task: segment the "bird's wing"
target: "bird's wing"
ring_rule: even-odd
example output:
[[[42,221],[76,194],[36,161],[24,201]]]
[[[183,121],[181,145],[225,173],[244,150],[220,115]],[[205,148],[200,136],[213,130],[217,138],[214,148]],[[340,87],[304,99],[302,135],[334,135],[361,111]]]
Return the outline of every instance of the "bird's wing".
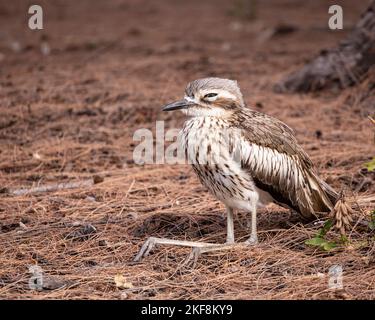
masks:
[[[271,194],[278,203],[285,204],[294,209],[307,219],[311,219],[315,217],[317,212],[325,212],[330,211],[337,198],[337,194],[334,190],[318,177],[314,170],[312,162],[304,151],[298,144],[293,132],[288,126],[277,119],[271,117],[251,110],[243,112],[239,127],[240,133],[241,167],[249,171],[257,187]]]

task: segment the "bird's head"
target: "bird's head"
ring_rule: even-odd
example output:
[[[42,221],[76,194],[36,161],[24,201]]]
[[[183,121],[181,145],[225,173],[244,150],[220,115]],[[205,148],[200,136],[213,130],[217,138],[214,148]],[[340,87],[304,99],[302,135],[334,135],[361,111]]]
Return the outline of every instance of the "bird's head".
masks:
[[[224,117],[231,114],[237,109],[244,107],[244,101],[239,87],[236,81],[218,78],[205,78],[190,82],[186,88],[184,99],[165,105],[162,110],[165,111],[180,110],[190,116],[203,116]]]

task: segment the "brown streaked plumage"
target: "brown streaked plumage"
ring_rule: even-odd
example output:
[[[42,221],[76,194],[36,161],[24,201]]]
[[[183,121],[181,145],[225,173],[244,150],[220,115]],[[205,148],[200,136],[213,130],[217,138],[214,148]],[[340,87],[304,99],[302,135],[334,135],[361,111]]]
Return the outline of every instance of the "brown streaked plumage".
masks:
[[[226,205],[228,217],[227,222],[227,244],[234,244],[233,209],[244,210],[251,213],[251,234],[246,243],[251,244],[257,243],[256,221],[256,207],[272,202],[285,206],[300,213],[302,218],[311,220],[319,214],[331,211],[339,195],[327,184],[319,178],[309,157],[298,143],[291,128],[276,118],[246,108],[240,89],[235,81],[217,78],[206,78],[193,81],[187,85],[184,99],[165,106],[162,110],[169,111],[179,109],[192,118],[186,121],[178,139],[187,157],[202,184],[206,186],[212,194]],[[184,245],[189,245],[184,242],[165,239],[153,239],[151,242]],[[139,260],[154,245],[146,242],[135,260]],[[222,249],[223,245],[206,244],[211,249]],[[194,247],[203,247],[195,243],[190,243]]]
[[[263,166],[263,170],[259,169],[256,159],[242,159],[242,164],[244,168],[248,168],[257,187],[270,193],[277,203],[286,205],[298,212],[306,219],[311,219],[315,218],[317,213],[330,211],[338,198],[338,194],[328,185],[318,177],[311,160],[298,143],[293,132],[289,127],[279,120],[258,112],[247,109],[244,109],[233,115],[233,126],[237,126],[241,131],[245,140],[250,144],[255,144],[263,149],[263,153],[271,152],[285,156],[282,161],[289,161],[294,168],[287,171],[285,176],[281,175],[279,168],[282,164],[280,160],[279,166],[276,162],[281,158],[275,157],[270,157],[265,160],[273,170],[265,170],[268,166]],[[296,170],[302,178],[294,185],[292,175],[296,174]]]

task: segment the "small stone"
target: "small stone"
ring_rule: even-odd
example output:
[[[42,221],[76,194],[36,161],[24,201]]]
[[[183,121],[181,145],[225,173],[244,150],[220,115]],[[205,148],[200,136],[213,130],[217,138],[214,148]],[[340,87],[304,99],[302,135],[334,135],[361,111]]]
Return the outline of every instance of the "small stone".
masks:
[[[322,132],[321,130],[316,130],[315,133],[316,138],[318,139],[322,138],[323,133]]]
[[[5,187],[0,187],[0,194],[8,194],[9,193],[9,189]]]
[[[91,237],[96,233],[97,233],[97,229],[92,225],[90,224],[86,224],[81,227],[81,228],[70,233],[67,236],[68,239],[71,239],[75,241],[83,241],[87,240]]]
[[[104,178],[98,175],[94,175],[93,177],[93,181],[95,185],[96,184],[100,183],[104,181]]]
[[[103,239],[101,240],[99,240],[98,245],[104,247],[109,247],[109,245],[107,241]]]

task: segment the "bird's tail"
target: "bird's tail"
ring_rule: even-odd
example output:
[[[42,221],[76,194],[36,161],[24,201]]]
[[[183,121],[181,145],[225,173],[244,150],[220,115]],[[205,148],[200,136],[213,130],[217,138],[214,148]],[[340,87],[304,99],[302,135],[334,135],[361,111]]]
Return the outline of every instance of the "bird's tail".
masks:
[[[323,180],[318,177],[316,178],[319,180],[321,188],[329,199],[332,205],[335,205],[339,198],[339,193],[338,193],[328,184]]]
[[[345,235],[345,229],[350,229],[351,222],[353,222],[353,218],[359,211],[353,209],[360,207],[372,207],[375,203],[375,195],[363,195],[356,197],[355,196],[347,197],[342,190],[339,194],[324,181],[318,177],[316,173],[312,172],[309,172],[308,177],[308,182],[310,186],[312,207],[317,217],[329,217],[333,222],[337,230],[343,235]]]
[[[314,211],[314,215],[318,213],[322,214],[331,212],[339,198],[339,194],[329,185],[318,176],[315,172],[309,171],[307,175],[307,181],[309,186],[311,198],[312,210]]]

